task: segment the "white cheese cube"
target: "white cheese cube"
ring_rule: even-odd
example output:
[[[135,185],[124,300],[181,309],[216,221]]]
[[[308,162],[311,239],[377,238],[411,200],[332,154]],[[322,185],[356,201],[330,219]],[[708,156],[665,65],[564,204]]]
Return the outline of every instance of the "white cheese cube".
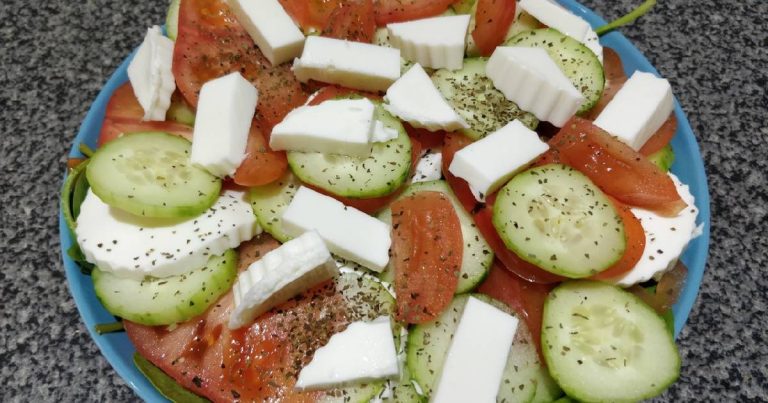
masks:
[[[696,221],[698,210],[695,205],[695,198],[690,192],[689,187],[681,183],[675,175],[669,173],[682,200],[688,204],[687,208],[683,210],[675,217],[667,217],[661,216],[651,211],[638,208],[632,208],[632,212],[640,221],[645,233],[646,242],[643,254],[634,268],[618,280],[617,284],[624,287],[628,287],[641,282],[647,281],[660,275],[672,268],[696,232]]]
[[[400,49],[402,56],[406,59],[434,69],[445,68],[452,70],[462,69],[463,64],[465,39],[470,20],[470,14],[443,16],[388,24],[389,40],[392,46]]]
[[[109,206],[89,189],[77,219],[77,241],[88,262],[95,264],[102,270],[111,272],[120,277],[140,280],[146,276],[167,277],[184,274],[205,266],[211,255],[220,255],[229,249],[234,248],[261,232],[250,205],[242,192],[225,191],[207,211],[196,217],[185,219],[161,219],[140,217]]]
[[[518,319],[492,306],[471,296],[467,302],[447,354],[439,380],[430,401],[436,403],[495,402],[509,353],[518,325]]]
[[[514,47],[497,47],[486,66],[486,73],[496,87],[510,100],[514,102],[522,109],[532,113],[540,120],[548,121],[558,127],[562,127],[577,111],[585,99],[550,57],[544,49],[538,48]]]
[[[237,72],[209,81],[201,87],[193,134],[191,161],[207,170],[211,173],[220,177],[233,175],[245,156],[246,147],[251,123],[255,112],[258,99],[258,90]]]
[[[398,377],[399,373],[399,366],[389,317],[383,316],[371,322],[358,321],[351,324],[343,331],[332,336],[326,345],[315,351],[312,361],[303,368],[298,377],[296,388],[301,390],[312,389],[325,389],[355,383],[363,383],[381,379]]]
[[[233,288],[234,298],[234,306],[228,325],[230,329],[236,329],[250,324],[260,315],[306,290],[335,276],[338,272],[336,265],[323,241],[315,231],[309,231],[287,242],[266,254],[259,260],[251,264],[246,271],[242,272]]]
[[[639,150],[645,143],[663,124],[672,112],[673,108],[673,97],[670,83],[665,79],[659,78],[652,74],[636,71],[617,93],[595,120],[594,124],[610,133],[634,149]]]
[[[559,5],[548,0],[520,0],[519,7],[545,25],[577,40],[583,42],[591,28],[590,24],[585,20]]]
[[[549,149],[548,144],[540,140],[536,132],[529,129],[518,120],[514,120],[500,129],[456,152],[449,169],[452,174],[467,181],[473,194],[477,200],[484,201],[485,197],[503,185],[517,172]]]
[[[149,28],[145,37],[128,68],[128,76],[135,95],[145,113],[142,120],[164,121],[167,110],[170,106],[172,93],[175,89],[175,81],[172,71],[172,66],[174,42],[163,35],[161,30],[157,25]]]
[[[387,90],[385,99],[388,103],[383,106],[388,111],[417,128],[425,128],[431,131],[444,130],[451,131],[469,127],[466,123],[442,96],[430,78],[419,64],[415,64]]]
[[[297,78],[302,82],[306,82],[311,79],[327,83],[337,84],[350,88],[368,91],[385,91],[400,75],[400,51],[397,49],[318,36],[311,36],[306,39],[305,44],[301,57],[294,61],[293,70]]]
[[[375,271],[382,271],[389,261],[389,250],[391,243],[390,226],[354,208],[346,206],[332,197],[324,195],[306,187],[301,186],[282,215],[283,229],[291,236],[296,236],[306,231],[317,230],[332,252],[344,258],[355,262]]]
[[[375,120],[374,124],[374,128],[373,132],[371,136],[371,142],[377,143],[380,142],[386,142],[395,139],[399,136],[398,130],[385,126],[383,122],[379,120]]]
[[[227,2],[239,22],[245,29],[268,60],[275,66],[299,56],[304,44],[304,36],[300,30],[280,4],[278,0],[228,0]]]
[[[440,180],[442,176],[442,154],[441,150],[428,150],[421,158],[417,164],[412,180],[412,183]]]
[[[369,99],[356,99],[327,100],[317,105],[300,107],[292,111],[278,124],[272,130],[270,141],[270,147],[274,150],[286,150],[348,155],[358,157],[367,157],[371,151],[371,139],[375,126],[375,106]]]

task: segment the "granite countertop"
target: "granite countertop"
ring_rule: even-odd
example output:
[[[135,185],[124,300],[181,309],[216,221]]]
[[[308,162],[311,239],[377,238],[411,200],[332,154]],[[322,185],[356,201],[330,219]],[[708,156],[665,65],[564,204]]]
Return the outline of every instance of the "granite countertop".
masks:
[[[105,81],[132,48],[140,43],[147,26],[163,22],[166,0],[121,2],[104,0],[27,2],[20,0],[0,1],[0,157],[0,304],[0,401],[134,401],[139,399],[109,365],[89,337],[68,290],[60,258],[57,221],[59,189],[65,165],[65,155],[90,104]],[[712,201],[711,252],[700,295],[679,341],[683,364],[681,378],[657,401],[768,401],[768,352],[766,319],[768,282],[764,273],[768,262],[768,164],[767,86],[768,71],[768,2],[761,0],[666,0],[624,32],[671,83],[699,140],[708,173]],[[641,0],[589,1],[584,3],[611,20]]]

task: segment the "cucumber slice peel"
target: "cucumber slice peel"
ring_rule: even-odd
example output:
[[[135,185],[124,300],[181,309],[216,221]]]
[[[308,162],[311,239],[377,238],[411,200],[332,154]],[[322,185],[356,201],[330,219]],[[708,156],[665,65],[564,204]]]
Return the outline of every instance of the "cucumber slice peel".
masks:
[[[285,175],[276,181],[263,186],[254,187],[250,188],[249,199],[260,226],[268,233],[280,242],[286,242],[292,238],[283,230],[281,217],[284,211],[288,206],[301,185],[301,184],[292,173],[286,171]]]
[[[544,355],[552,376],[569,396],[580,401],[637,401],[658,395],[679,377],[681,361],[673,337],[662,318],[652,309],[635,296],[617,287],[605,283],[581,280],[563,283],[550,293],[545,303],[543,317],[542,342]]]

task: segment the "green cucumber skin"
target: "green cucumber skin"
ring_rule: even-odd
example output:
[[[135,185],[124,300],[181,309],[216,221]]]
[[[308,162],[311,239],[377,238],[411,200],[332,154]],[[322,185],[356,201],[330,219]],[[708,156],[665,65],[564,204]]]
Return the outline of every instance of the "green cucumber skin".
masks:
[[[315,186],[338,196],[363,199],[380,197],[389,195],[406,182],[411,171],[412,147],[410,139],[400,121],[384,110],[379,103],[377,107],[377,118],[388,127],[398,131],[398,137],[385,143],[374,143],[372,154],[364,159],[340,155],[330,155],[319,153],[287,152],[287,156],[290,169],[302,182]]]
[[[577,112],[579,114],[587,112],[598,102],[603,93],[605,82],[604,68],[594,52],[578,41],[550,28],[543,28],[522,32],[506,41],[502,46],[515,46],[538,47],[547,51],[553,60],[574,85],[585,97],[585,101]]]
[[[437,191],[447,195],[453,206],[460,221],[464,242],[462,264],[456,294],[461,294],[471,291],[484,280],[490,269],[494,256],[493,252],[487,242],[482,236],[471,218],[466,212],[446,182],[438,179],[438,181],[418,182],[411,185],[399,196],[398,200],[422,191]],[[378,276],[382,280],[392,283],[394,279],[394,268],[390,265]],[[379,220],[391,224],[391,209],[387,208],[376,215]]]
[[[300,183],[291,172],[286,172],[286,174],[276,181],[266,185],[250,188],[249,195],[249,200],[255,215],[260,226],[277,240],[283,243],[293,238],[282,229],[282,214],[288,206],[301,185]]]
[[[183,322],[201,314],[222,295],[228,291],[236,279],[238,254],[233,248],[221,255],[211,257],[205,267],[193,271],[188,274],[159,279],[147,277],[142,280],[120,278],[111,273],[94,268],[92,275],[96,296],[110,313],[130,321],[150,326],[167,325]]]
[[[655,153],[648,156],[649,160],[661,170],[668,173],[675,160],[675,155],[671,145],[666,145],[665,147]]]
[[[105,203],[138,216],[154,218],[171,218],[194,217],[206,211],[218,199],[221,188],[221,180],[199,167],[193,165],[190,160],[191,144],[188,140],[165,132],[140,132],[124,135],[103,145],[90,159],[85,173],[92,191]]]
[[[626,248],[626,237],[623,223],[612,202],[584,175],[570,167],[558,164],[551,164],[533,168],[516,175],[499,191],[493,210],[492,223],[507,247],[521,258],[549,272],[571,278],[581,278],[588,277],[608,268],[621,258]]]
[[[487,58],[470,58],[464,60],[464,65],[461,70],[451,71],[444,69],[437,70],[432,76],[432,81],[447,101],[465,120],[470,125],[470,129],[462,129],[463,133],[474,140],[479,139],[499,129],[514,119],[518,119],[533,130],[537,127],[538,121],[533,115],[520,109],[514,102],[507,100],[503,94],[495,88],[492,82],[485,74],[485,67],[487,63]]]
[[[671,331],[669,332],[665,320],[639,298],[615,286],[597,281],[574,280],[562,283],[549,294],[544,306],[542,329],[542,348],[550,373],[570,399],[581,401],[635,402],[657,396],[678,379],[682,362]],[[632,353],[641,352],[640,356],[625,357],[629,363],[625,371],[619,363],[623,362],[622,354],[628,347]],[[597,317],[590,308],[597,309],[603,322],[589,322]],[[587,329],[573,325],[578,321],[593,327]],[[598,365],[594,363],[606,353],[611,354]],[[578,345],[588,345],[589,351],[581,350]],[[634,340],[615,340],[621,336],[626,336]],[[640,345],[628,346],[622,342],[634,342]],[[585,333],[589,344],[580,339]],[[613,369],[608,363],[608,359],[612,359]]]
[[[181,0],[171,0],[169,5],[165,22],[166,26],[167,37],[175,41],[178,35],[178,24],[180,5]]]

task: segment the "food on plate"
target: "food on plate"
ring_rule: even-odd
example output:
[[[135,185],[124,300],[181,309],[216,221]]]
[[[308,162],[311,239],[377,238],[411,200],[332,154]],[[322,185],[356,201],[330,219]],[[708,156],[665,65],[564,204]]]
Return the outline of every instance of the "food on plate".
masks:
[[[680,357],[668,326],[670,307],[686,277],[678,259],[696,232],[697,207],[688,187],[669,171],[676,152],[669,144],[676,127],[670,82],[646,72],[626,76],[617,53],[600,45],[597,33],[586,21],[551,1],[329,0],[321,3],[292,0],[173,0],[166,21],[167,36],[151,27],[129,70],[129,80],[111,95],[95,151],[83,147],[86,158],[75,160],[61,193],[64,217],[77,242],[69,253],[91,277],[95,292],[105,309],[120,320],[136,351],[135,364],[168,399],[206,398],[215,401],[459,402],[464,401],[549,402],[565,397],[585,401],[633,401],[658,395],[680,375]]]

